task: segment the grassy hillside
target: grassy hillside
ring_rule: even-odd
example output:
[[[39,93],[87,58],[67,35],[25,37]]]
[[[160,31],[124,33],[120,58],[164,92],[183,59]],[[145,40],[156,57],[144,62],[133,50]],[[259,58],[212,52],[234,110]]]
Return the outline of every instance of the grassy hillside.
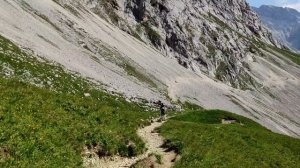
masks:
[[[250,48],[255,51],[260,52],[260,49],[264,50],[271,53],[276,56],[280,58],[287,58],[293,62],[299,65],[300,65],[300,54],[294,53],[293,51],[286,49],[281,49],[271,45],[265,43],[259,40],[255,39],[248,39],[249,43],[250,41],[251,46]]]
[[[300,140],[271,132],[253,121],[237,115],[222,111],[216,110],[209,111],[201,110],[186,113],[171,119],[159,130],[163,136],[167,138],[167,142],[166,145],[178,150],[182,156],[182,159],[177,163],[175,167],[201,168],[218,167],[257,167],[261,168],[268,167],[296,168],[299,167],[300,159]],[[238,121],[234,124],[224,125],[220,124],[222,119],[234,119]]]
[[[119,154],[123,156],[133,156],[142,153],[144,149],[144,144],[140,138],[136,135],[136,129],[143,124],[148,124],[148,118],[154,114],[151,112],[145,112],[146,110],[138,104],[126,102],[123,98],[110,95],[95,89],[93,85],[87,81],[73,74],[65,72],[62,67],[52,64],[45,60],[39,60],[29,54],[24,53],[16,46],[8,40],[0,36],[0,151],[0,167],[82,167],[82,153],[84,146],[92,147],[96,146],[100,146],[98,153],[100,155],[108,155]],[[136,144],[132,150],[127,147],[130,142]]]
[[[279,53],[284,56],[286,57],[295,63],[299,65],[300,65],[300,55],[289,50],[284,49],[280,49],[275,47],[270,46],[271,50],[275,51],[275,52]],[[275,55],[279,55],[277,54],[273,52],[271,52]]]

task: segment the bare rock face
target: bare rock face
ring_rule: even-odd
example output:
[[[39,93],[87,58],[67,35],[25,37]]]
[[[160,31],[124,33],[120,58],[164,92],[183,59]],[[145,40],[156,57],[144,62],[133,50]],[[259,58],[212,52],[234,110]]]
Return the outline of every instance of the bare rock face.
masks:
[[[123,30],[143,41],[154,46],[166,55],[171,57],[175,57],[181,65],[196,72],[204,72],[210,76],[224,82],[233,87],[243,89],[257,87],[259,81],[252,80],[251,84],[243,79],[252,77],[245,71],[245,65],[243,62],[248,52],[255,52],[251,45],[251,40],[258,39],[271,45],[277,45],[266,28],[262,26],[260,20],[256,14],[244,0],[185,0],[181,1],[177,0],[116,0],[104,1],[86,0],[85,2],[94,12],[102,17],[106,15],[109,20]]]

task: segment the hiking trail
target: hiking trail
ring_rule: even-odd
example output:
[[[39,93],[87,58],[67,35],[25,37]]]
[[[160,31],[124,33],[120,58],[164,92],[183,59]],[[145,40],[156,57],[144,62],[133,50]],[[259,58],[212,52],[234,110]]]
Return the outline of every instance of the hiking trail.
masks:
[[[143,163],[143,167],[165,168],[169,168],[173,166],[175,162],[180,157],[173,151],[169,151],[161,147],[164,143],[164,139],[159,133],[155,132],[155,129],[161,126],[165,122],[154,121],[151,125],[138,129],[137,133],[142,139],[145,143],[147,151],[143,154],[136,157],[128,158],[117,156],[107,157],[103,157],[99,158],[96,153],[85,149],[84,154],[84,159],[83,163],[84,167],[89,168],[121,168],[130,167],[139,162]],[[161,156],[161,164],[157,163],[153,158],[154,156],[149,155],[153,154]]]

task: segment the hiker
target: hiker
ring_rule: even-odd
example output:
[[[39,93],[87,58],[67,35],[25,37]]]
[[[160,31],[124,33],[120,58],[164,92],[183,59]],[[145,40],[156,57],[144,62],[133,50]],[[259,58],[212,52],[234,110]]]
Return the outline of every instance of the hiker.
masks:
[[[166,113],[165,115],[165,108],[164,104],[160,101],[159,100],[158,104],[160,107],[160,121],[165,121],[166,118],[165,117]]]

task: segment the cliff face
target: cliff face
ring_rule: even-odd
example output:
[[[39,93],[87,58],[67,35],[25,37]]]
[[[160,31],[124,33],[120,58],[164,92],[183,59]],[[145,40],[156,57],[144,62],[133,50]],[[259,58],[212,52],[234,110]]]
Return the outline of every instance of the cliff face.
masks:
[[[268,6],[264,5],[259,8],[253,8],[258,14],[263,22],[270,30],[274,36],[276,38],[280,41],[296,51],[300,51],[300,13],[296,10],[291,8],[287,8],[272,6]]]
[[[183,0],[185,1],[171,0],[167,1],[163,0],[125,0],[97,1],[89,0],[85,2],[95,13],[102,17],[105,17],[120,28],[145,42],[154,46],[166,55],[171,57],[175,57],[181,65],[196,72],[203,72],[234,87],[243,89],[256,87],[255,85],[245,82],[244,78],[250,78],[249,74],[244,70],[243,61],[248,53],[251,49],[251,39],[258,39],[271,45],[275,44],[270,34],[261,24],[256,14],[244,0],[232,0],[228,1],[222,0]]]
[[[69,70],[89,79],[98,84],[111,93],[120,93],[132,100],[143,99],[150,101],[162,100],[167,103],[172,100],[189,101],[210,109],[222,109],[246,116],[253,119],[272,130],[278,132],[293,136],[300,136],[299,100],[300,96],[300,63],[293,53],[276,48],[270,34],[260,23],[257,16],[244,1],[231,0],[185,0],[181,1],[141,0],[75,0],[12,0],[8,1],[0,1],[0,34],[14,42],[32,55],[60,64]],[[0,66],[9,69],[9,63],[0,62]],[[19,75],[29,76],[26,71]]]

